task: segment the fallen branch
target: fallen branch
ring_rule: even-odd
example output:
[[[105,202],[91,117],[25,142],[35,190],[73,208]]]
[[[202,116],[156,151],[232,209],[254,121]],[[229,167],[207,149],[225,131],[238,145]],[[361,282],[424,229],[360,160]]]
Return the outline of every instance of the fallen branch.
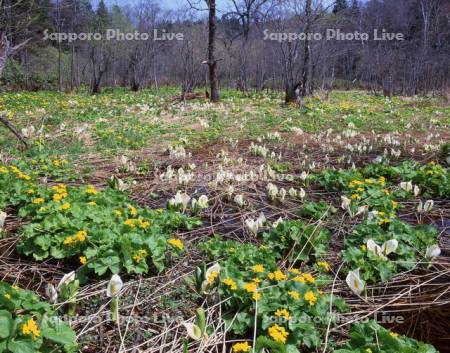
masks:
[[[8,121],[5,115],[0,115],[0,121],[16,136],[18,140],[24,144],[26,150],[27,148],[28,150],[29,146],[25,138],[14,126],[10,121]]]

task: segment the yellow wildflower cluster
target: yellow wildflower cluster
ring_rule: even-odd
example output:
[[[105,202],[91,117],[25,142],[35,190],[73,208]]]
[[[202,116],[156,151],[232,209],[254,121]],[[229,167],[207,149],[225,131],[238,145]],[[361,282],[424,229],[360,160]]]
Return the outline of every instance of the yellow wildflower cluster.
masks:
[[[324,270],[328,272],[331,268],[328,262],[324,261],[318,261],[317,264],[318,266],[323,268]]]
[[[37,198],[33,199],[32,203],[35,204],[40,204],[44,203],[45,200],[42,198]]]
[[[21,171],[21,170],[14,166],[11,166],[10,168],[13,173],[15,174],[18,179],[26,180],[27,181],[31,180],[31,177]]]
[[[232,346],[232,351],[233,353],[237,353],[244,352],[242,353],[248,352],[251,348],[251,346],[247,343],[249,342],[240,342],[242,343],[237,343]]]
[[[228,286],[229,286],[231,290],[235,290],[237,289],[237,285],[235,281],[233,279],[229,278],[225,278],[222,282],[223,283]]]
[[[172,245],[174,247],[180,249],[178,250],[183,250],[184,246],[181,240],[179,239],[173,238],[169,240],[168,239],[168,244]]]
[[[243,287],[247,292],[252,293],[252,299],[256,301],[260,299],[261,297],[261,295],[258,291],[257,283],[253,282],[249,283],[245,283],[243,286]]]
[[[207,283],[210,285],[212,285],[215,281],[219,275],[219,271],[214,271],[212,272],[211,272],[207,278]]]
[[[258,264],[253,266],[252,267],[253,272],[258,273],[263,273],[265,270],[263,265],[262,264]]]
[[[136,263],[140,263],[142,259],[144,259],[148,254],[146,250],[144,249],[140,249],[137,253],[137,254],[133,256],[133,259]]]
[[[86,189],[86,193],[92,195],[96,195],[98,192],[94,186],[92,185],[88,185],[88,187]]]
[[[314,305],[314,304],[317,300],[317,298],[312,291],[309,291],[305,293],[304,298],[309,304],[310,305]]]
[[[363,183],[365,182],[363,182],[359,180],[353,179],[355,180],[350,181],[349,186],[348,184],[349,188],[353,188],[358,187],[365,184]]]
[[[143,229],[145,229],[149,227],[151,223],[150,222],[140,218],[138,221],[139,227]]]
[[[9,172],[9,170],[4,166],[0,166],[0,174],[8,174]]]
[[[56,202],[60,201],[68,196],[67,188],[65,184],[60,184],[53,186],[52,189],[55,192],[53,196],[53,201],[57,201]]]
[[[122,212],[119,210],[115,210],[114,213],[115,216],[120,217],[122,216]]]
[[[389,333],[391,337],[397,339],[399,336],[399,334],[394,332],[391,332]]]
[[[287,278],[287,276],[280,270],[276,270],[276,271],[269,273],[267,277],[269,278],[267,279],[279,281],[286,280]]]
[[[302,273],[304,274],[300,274],[293,278],[293,280],[298,282],[305,283],[307,282],[312,284],[315,283],[315,279],[311,274],[307,273]]]
[[[85,265],[87,262],[87,258],[85,256],[81,256],[80,255],[79,260],[82,265]]]
[[[301,296],[299,292],[295,291],[288,291],[288,295],[292,298],[296,300],[299,300]]]
[[[40,331],[37,324],[33,319],[29,319],[26,323],[22,325],[22,331],[23,335],[30,335],[34,341],[35,340],[40,336]]]
[[[284,327],[274,324],[273,326],[269,327],[268,332],[269,336],[276,342],[285,344],[287,339],[289,335],[289,334]]]
[[[137,220],[133,219],[128,219],[124,221],[123,224],[129,226],[131,228],[135,228],[136,226],[135,221]]]
[[[137,215],[137,211],[136,208],[130,205],[128,205],[128,209],[131,216],[135,217]]]
[[[275,316],[279,318],[284,318],[286,320],[290,320],[291,317],[289,311],[287,309],[281,308],[283,309],[277,309],[275,313]]]
[[[68,210],[71,208],[71,204],[67,202],[65,203],[61,206],[60,207],[59,209],[63,211]]]
[[[79,231],[78,231],[75,235],[67,237],[64,241],[63,244],[66,245],[71,245],[79,242],[83,242],[85,241],[87,236],[87,232],[83,230]]]

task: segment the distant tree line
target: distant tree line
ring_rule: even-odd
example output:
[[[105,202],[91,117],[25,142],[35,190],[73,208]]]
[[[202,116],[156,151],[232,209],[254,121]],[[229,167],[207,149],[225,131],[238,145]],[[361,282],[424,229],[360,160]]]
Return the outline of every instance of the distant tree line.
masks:
[[[417,94],[432,91],[446,91],[450,85],[450,0],[338,0],[333,2],[317,0],[229,0],[226,10],[216,8],[215,0],[185,0],[184,9],[179,11],[164,11],[155,0],[143,1],[134,5],[107,7],[103,0],[94,8],[89,0],[0,0],[0,81],[3,88],[75,90],[81,86],[88,86],[93,94],[100,92],[103,87],[129,87],[133,92],[148,86],[179,85],[183,97],[201,87],[207,87],[212,100],[219,101],[219,87],[232,87],[243,91],[271,89],[284,90],[287,102],[298,101],[317,90],[363,88],[378,94]],[[182,33],[184,40],[104,40],[108,29],[116,29],[123,33],[139,32],[152,34]],[[56,41],[43,39],[45,33],[99,33],[103,35],[101,40]],[[367,33],[371,39],[325,40],[329,29],[338,30],[342,33]],[[383,30],[389,33],[402,33],[404,40],[373,41],[374,29],[381,35]],[[322,41],[307,35],[295,40],[275,40],[281,33],[292,34],[309,33],[322,34]]]

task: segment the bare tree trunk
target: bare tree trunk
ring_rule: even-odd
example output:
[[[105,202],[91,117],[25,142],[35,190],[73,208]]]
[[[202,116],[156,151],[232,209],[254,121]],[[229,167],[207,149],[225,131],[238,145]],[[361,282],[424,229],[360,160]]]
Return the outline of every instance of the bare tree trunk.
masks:
[[[211,102],[219,102],[220,99],[219,94],[219,87],[217,75],[217,59],[215,58],[216,42],[216,0],[207,0],[208,5],[209,9],[209,24],[208,47],[208,59],[207,63],[209,67],[210,94],[210,98]]]
[[[1,76],[5,68],[7,61],[8,58],[16,52],[18,51],[26,45],[31,39],[32,38],[30,38],[19,44],[11,48],[11,44],[7,38],[6,33],[2,32],[0,32],[0,76]]]
[[[310,59],[310,51],[309,38],[307,35],[304,44],[304,55],[300,87],[299,94],[300,97],[305,97],[308,93],[308,78]],[[309,33],[311,22],[310,24],[311,19],[312,5],[312,0],[306,0],[305,9],[306,22],[305,33]]]

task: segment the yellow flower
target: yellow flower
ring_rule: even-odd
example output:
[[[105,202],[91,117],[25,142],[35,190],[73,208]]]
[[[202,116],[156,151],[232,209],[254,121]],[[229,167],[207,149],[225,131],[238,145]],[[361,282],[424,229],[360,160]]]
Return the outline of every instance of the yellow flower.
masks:
[[[244,353],[249,351],[251,348],[251,346],[247,343],[249,342],[240,342],[242,343],[237,343],[232,346],[232,352],[235,353],[244,352]]]
[[[284,327],[275,324],[269,328],[268,331],[269,336],[276,342],[282,343],[286,343],[287,337],[288,339],[289,334]]]
[[[378,180],[380,185],[383,186],[385,185],[385,181],[386,181],[385,177],[381,176]]]
[[[75,235],[67,237],[64,241],[63,244],[66,245],[71,245],[78,242],[83,242],[85,241],[87,236],[87,232],[85,231],[78,231]]]
[[[225,278],[222,282],[224,284],[230,287],[231,290],[235,290],[237,289],[237,285],[235,281],[233,279],[229,278]]]
[[[93,206],[97,205],[95,201],[89,201],[91,202],[87,202],[87,204]]]
[[[317,262],[317,264],[318,266],[323,268],[324,270],[328,272],[331,268],[328,262],[324,261],[321,261]]]
[[[144,249],[140,249],[137,253],[137,254],[133,256],[133,260],[137,263],[140,263],[142,259],[146,257],[148,254],[146,250]]]
[[[86,188],[86,193],[89,194],[94,195],[98,193],[98,192],[94,186],[92,185],[88,185],[87,190]]]
[[[58,209],[63,210],[67,210],[71,208],[71,204],[69,203],[65,203]]]
[[[272,280],[275,279],[276,281],[280,281],[288,279],[287,278],[287,277],[281,270],[277,270],[277,271],[268,274],[268,278]]]
[[[252,282],[254,283],[245,283],[243,286],[243,287],[247,292],[252,293],[257,291],[257,287],[256,283]]]
[[[8,293],[4,295],[5,298],[9,300],[11,299],[11,295]]]
[[[363,245],[360,245],[360,249],[364,252],[367,251],[367,248],[365,244],[361,244]]]
[[[219,275],[219,271],[214,271],[212,272],[211,272],[209,276],[207,278],[207,282],[210,286],[211,285],[215,282],[216,279]]]
[[[8,169],[4,166],[0,166],[0,173],[3,174],[7,174],[9,173]]]
[[[30,189],[27,190],[27,194],[33,194],[36,192],[34,190],[30,188]]]
[[[361,196],[358,194],[352,194],[351,197],[351,199],[356,199],[357,200],[361,199]]]
[[[122,212],[119,210],[115,210],[114,213],[114,215],[118,217],[122,216]]]
[[[263,273],[265,270],[263,265],[259,264],[255,265],[252,268],[253,272],[259,273]]]
[[[390,334],[389,332],[390,336],[396,339],[398,338],[399,334],[394,332],[390,332]]]
[[[374,180],[373,182],[373,179],[365,179],[365,183],[369,184],[373,184]]]
[[[385,224],[390,223],[390,220],[386,218],[383,219],[378,222],[379,225],[381,225]]]
[[[179,239],[171,238],[173,239],[168,240],[168,243],[173,246],[179,249],[179,250],[183,250],[184,246],[181,240]]]
[[[307,291],[309,292],[306,292],[304,297],[305,299],[309,304],[309,305],[313,305],[317,300],[317,298],[312,291]]]
[[[299,269],[293,268],[289,270],[289,272],[300,275],[301,273],[301,271]]]
[[[262,280],[258,278],[253,278],[253,280],[252,281],[256,284],[258,284],[262,282]]]
[[[300,275],[293,278],[293,280],[297,282],[303,283],[307,282],[306,281],[303,275]]]
[[[132,216],[136,216],[137,215],[137,211],[136,208],[132,207],[134,206],[128,205],[128,207],[129,211]]]
[[[275,313],[275,316],[280,318],[281,317],[287,320],[290,320],[291,317],[289,311],[283,308],[281,309],[277,309]]]
[[[252,296],[252,300],[256,301],[260,300],[261,296],[262,295],[258,292],[254,292]]]
[[[36,198],[32,201],[34,205],[35,204],[41,204],[45,201],[44,200],[43,198]]]
[[[135,228],[136,224],[135,226],[135,220],[133,219],[128,219],[124,221],[123,224],[129,226],[131,228]]]
[[[299,293],[296,291],[289,291],[288,294],[290,297],[296,300],[300,299],[300,293]]]
[[[315,283],[315,279],[312,275],[308,273],[304,273],[303,276],[307,282],[311,283]]]
[[[391,194],[390,193],[389,190],[385,188],[384,190],[383,188],[383,192],[387,195]]]
[[[32,319],[29,319],[26,323],[22,325],[22,331],[23,335],[31,335],[32,339],[35,340],[40,336],[40,331],[38,327],[36,322]]]
[[[355,190],[358,192],[363,192],[364,190],[365,189],[360,187]]]
[[[63,192],[64,193],[55,193],[53,196],[53,201],[57,201],[56,202],[60,201],[66,197],[67,197],[67,193]]]
[[[395,210],[398,206],[398,202],[397,202],[393,200],[392,201],[392,206]]]
[[[140,228],[145,229],[149,227],[150,226],[150,222],[148,221],[142,220],[144,219],[140,219],[138,220],[139,226]]]
[[[87,258],[85,256],[81,256],[80,255],[79,260],[82,265],[85,265],[87,262]]]
[[[349,186],[351,188],[353,188],[357,186],[365,184],[362,181],[358,180],[355,179],[355,180],[350,181]]]

